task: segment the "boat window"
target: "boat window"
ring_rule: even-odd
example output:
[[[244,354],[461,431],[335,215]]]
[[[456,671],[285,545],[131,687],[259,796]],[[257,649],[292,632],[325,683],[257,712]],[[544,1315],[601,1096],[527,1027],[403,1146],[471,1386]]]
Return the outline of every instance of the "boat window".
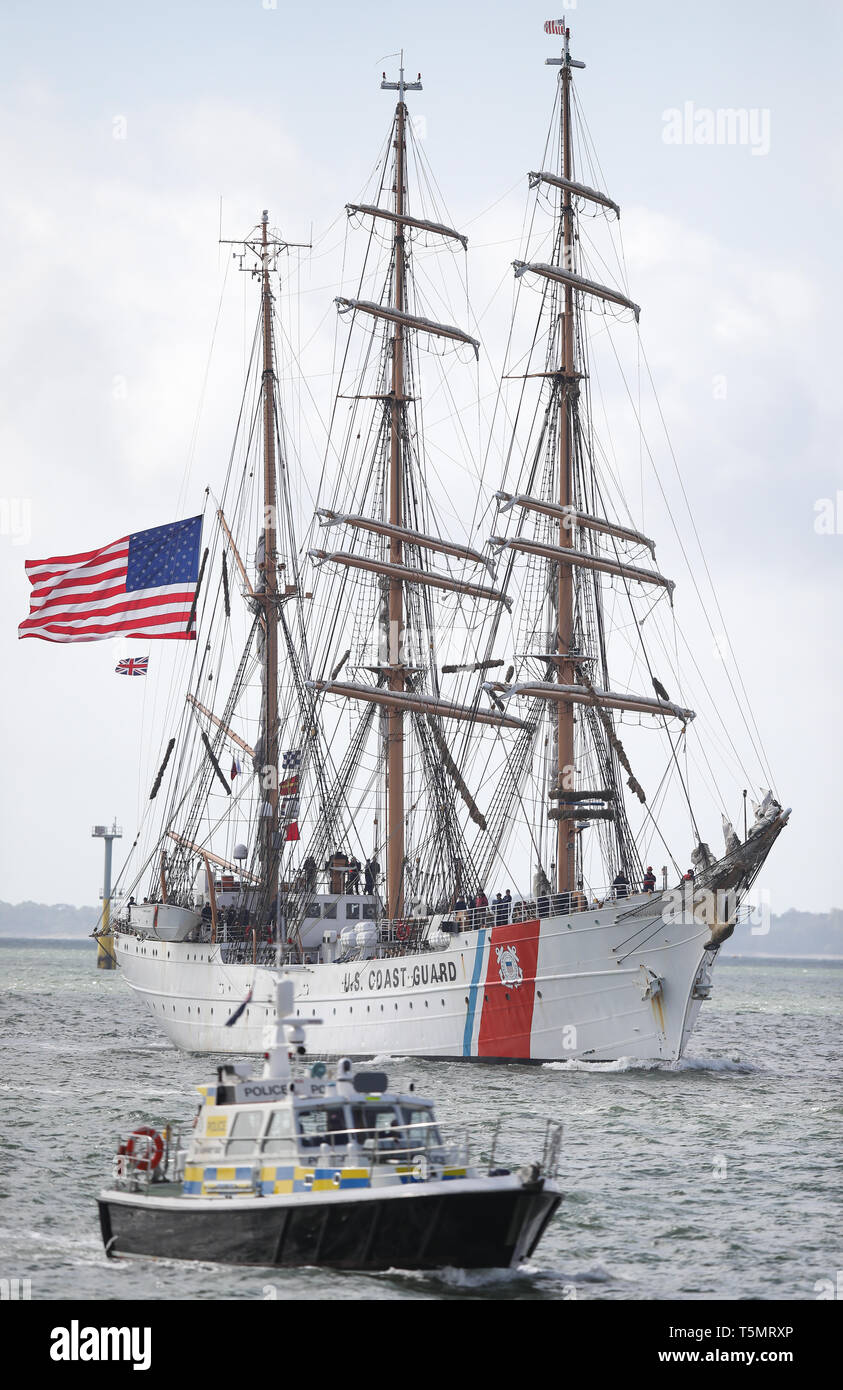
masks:
[[[355,902],[347,902],[345,905],[345,916],[347,920],[359,920],[360,916],[360,904]]]
[[[324,912],[324,918],[329,919],[334,919],[337,915],[337,903],[332,903],[327,905],[326,906]]]
[[[371,920],[375,920],[377,913],[377,906],[373,903],[362,903],[363,913],[363,918]]]
[[[286,1153],[290,1150],[293,1137],[292,1115],[290,1109],[284,1108],[271,1113],[270,1120],[263,1146],[264,1155]]]
[[[319,918],[321,915],[321,904],[317,899],[308,903],[307,906],[305,916],[310,917]]]
[[[357,1142],[361,1144],[377,1142],[378,1149],[390,1148],[401,1149],[406,1148],[406,1137],[401,1125],[400,1115],[394,1106],[374,1105],[353,1108],[353,1121],[356,1132]]]
[[[237,1111],[233,1120],[226,1148],[227,1155],[237,1155],[250,1154],[255,1150],[257,1139],[261,1131],[263,1120],[263,1112],[259,1110]]]
[[[423,1147],[427,1144],[437,1144],[441,1142],[437,1126],[433,1122],[433,1111],[429,1108],[419,1108],[402,1106],[402,1115],[406,1124],[413,1127],[408,1131],[410,1144]]]
[[[297,1110],[297,1116],[301,1145],[305,1148],[318,1148],[322,1142],[329,1143],[333,1148],[347,1143],[347,1127],[345,1113],[342,1107],[321,1107],[310,1110]]]

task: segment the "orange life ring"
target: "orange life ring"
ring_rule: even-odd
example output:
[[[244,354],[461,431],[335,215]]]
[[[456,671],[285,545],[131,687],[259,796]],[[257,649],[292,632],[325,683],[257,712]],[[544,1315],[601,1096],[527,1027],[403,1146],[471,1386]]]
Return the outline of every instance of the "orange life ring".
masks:
[[[133,1160],[130,1166],[135,1171],[145,1172],[156,1169],[160,1164],[164,1151],[164,1138],[158,1131],[149,1126],[141,1126],[134,1131],[118,1149],[118,1155]],[[136,1149],[140,1151],[143,1156],[135,1158]],[[149,1140],[149,1143],[135,1143],[136,1140]]]
[[[405,940],[410,936],[410,926],[408,922],[401,921],[396,924],[395,935],[396,933],[396,939]]]

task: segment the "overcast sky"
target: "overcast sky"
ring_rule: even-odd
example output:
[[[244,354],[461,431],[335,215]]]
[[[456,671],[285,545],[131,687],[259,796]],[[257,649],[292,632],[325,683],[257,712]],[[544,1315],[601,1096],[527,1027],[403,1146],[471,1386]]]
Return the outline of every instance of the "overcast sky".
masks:
[[[316,239],[319,258],[302,271],[302,328],[312,336],[313,391],[328,370],[336,276],[331,225],[363,188],[387,132],[392,106],[378,83],[400,45],[425,86],[411,106],[453,224],[470,230],[473,303],[479,314],[517,254],[528,170],[538,166],[554,91],[542,21],[556,14],[541,4],[303,5],[262,2],[5,4],[0,21],[2,335],[0,381],[3,775],[0,898],[94,903],[101,879],[101,847],[90,840],[91,824],[118,816],[129,841],[147,791],[145,749],[160,736],[157,686],[114,677],[115,644],[57,645],[17,639],[17,625],[29,610],[23,560],[85,549],[201,509],[203,486],[222,478],[240,398],[245,287],[224,295],[207,387],[202,393],[226,266],[217,244],[222,196],[224,236],[246,233],[265,207],[291,240]],[[840,6],[812,0],[797,8],[775,0],[699,4],[582,0],[568,12],[575,54],[588,64],[577,85],[610,193],[621,204],[630,289],[642,309],[641,334],[779,793],[795,812],[764,873],[773,909],[841,907],[840,601],[843,518],[840,367],[841,67]],[[733,144],[688,142],[719,109],[747,112],[747,140]],[[720,660],[704,625],[691,628],[701,668]],[[485,347],[493,367],[504,351],[493,308]],[[318,419],[302,424],[302,452],[322,444]],[[841,504],[830,522],[821,499]],[[719,848],[719,824],[705,834]]]

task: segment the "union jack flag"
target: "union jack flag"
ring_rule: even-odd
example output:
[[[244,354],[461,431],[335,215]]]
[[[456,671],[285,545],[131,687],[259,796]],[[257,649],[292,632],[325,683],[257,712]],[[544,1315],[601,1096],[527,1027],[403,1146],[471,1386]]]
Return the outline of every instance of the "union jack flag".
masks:
[[[118,674],[132,676],[146,676],[148,669],[148,657],[141,658],[126,658],[119,661],[115,671]]]

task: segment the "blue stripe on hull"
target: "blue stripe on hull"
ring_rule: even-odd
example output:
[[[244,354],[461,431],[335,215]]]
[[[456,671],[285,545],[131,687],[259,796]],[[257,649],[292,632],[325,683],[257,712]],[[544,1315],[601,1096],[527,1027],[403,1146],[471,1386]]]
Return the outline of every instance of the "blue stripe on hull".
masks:
[[[477,932],[477,941],[475,951],[475,960],[471,983],[469,990],[469,1000],[463,1040],[463,1057],[471,1056],[471,1050],[478,988],[485,954],[484,950],[487,931],[484,927]]]

